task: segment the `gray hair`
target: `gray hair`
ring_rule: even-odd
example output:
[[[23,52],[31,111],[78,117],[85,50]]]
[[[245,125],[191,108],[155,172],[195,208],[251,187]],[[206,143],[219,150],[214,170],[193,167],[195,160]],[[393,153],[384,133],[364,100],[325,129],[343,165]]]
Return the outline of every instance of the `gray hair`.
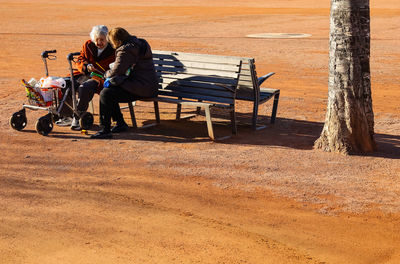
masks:
[[[100,35],[102,35],[107,36],[108,32],[108,28],[104,25],[97,25],[93,27],[90,33],[90,37],[93,42],[95,42],[96,38]]]

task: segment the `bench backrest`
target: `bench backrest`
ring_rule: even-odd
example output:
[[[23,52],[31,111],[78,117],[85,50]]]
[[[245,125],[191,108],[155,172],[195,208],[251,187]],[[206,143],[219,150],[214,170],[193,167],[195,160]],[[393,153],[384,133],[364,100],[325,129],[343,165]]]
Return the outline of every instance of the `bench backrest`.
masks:
[[[254,98],[258,98],[259,94],[259,89],[256,69],[255,64],[255,60],[252,58],[247,58],[241,57],[242,63],[242,69],[239,81],[238,83],[237,96],[238,99],[250,100],[254,100]]]
[[[241,58],[235,57],[189,53],[166,51],[161,51],[153,50],[153,59],[158,77],[160,86],[159,91],[159,95],[214,102],[228,104],[234,104],[239,77],[241,73]]]

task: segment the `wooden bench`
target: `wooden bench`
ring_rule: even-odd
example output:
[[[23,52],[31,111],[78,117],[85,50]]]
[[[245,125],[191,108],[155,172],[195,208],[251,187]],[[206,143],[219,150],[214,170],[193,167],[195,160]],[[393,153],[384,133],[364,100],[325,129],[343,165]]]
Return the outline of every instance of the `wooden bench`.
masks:
[[[261,85],[270,77],[275,74],[274,71],[260,77],[257,77],[255,62],[254,58],[240,57],[242,64],[241,70],[239,78],[239,84],[236,95],[236,100],[241,100],[253,102],[253,108],[251,124],[253,130],[257,130],[262,129],[266,127],[266,125],[260,125],[257,123],[258,119],[258,113],[259,105],[264,103],[268,101],[273,98],[273,104],[272,111],[270,119],[270,123],[275,123],[279,99],[280,93],[280,89],[266,88],[262,88]],[[202,57],[212,60],[217,56],[215,55],[201,54]],[[165,54],[169,54],[173,51],[155,51],[155,54],[160,53]],[[181,108],[177,108],[177,120],[179,117]],[[179,52],[180,55],[186,54],[188,55],[193,53],[187,53]],[[200,109],[198,107],[197,112],[199,113]]]
[[[242,62],[240,58],[236,57],[209,55],[160,51],[153,51],[153,58],[160,85],[157,98],[144,99],[141,101],[153,101],[154,105],[156,122],[160,124],[159,102],[177,104],[177,109],[176,118],[180,119],[181,105],[204,108],[209,137],[213,140],[216,140],[213,129],[210,108],[220,108],[228,110],[230,114],[232,130],[233,135],[237,133],[236,121],[235,104],[236,92],[240,75]],[[130,110],[133,126],[137,128],[133,105],[128,104]]]
[[[238,100],[242,100],[249,101],[253,102],[252,127],[255,130],[261,129],[266,127],[266,125],[258,125],[258,113],[259,105],[264,103],[273,98],[274,98],[271,116],[270,123],[274,123],[276,118],[277,111],[280,92],[280,89],[265,88],[261,88],[261,84],[265,81],[270,77],[276,73],[271,72],[261,77],[257,77],[255,62],[254,58],[241,58],[242,62],[242,68],[236,98]]]

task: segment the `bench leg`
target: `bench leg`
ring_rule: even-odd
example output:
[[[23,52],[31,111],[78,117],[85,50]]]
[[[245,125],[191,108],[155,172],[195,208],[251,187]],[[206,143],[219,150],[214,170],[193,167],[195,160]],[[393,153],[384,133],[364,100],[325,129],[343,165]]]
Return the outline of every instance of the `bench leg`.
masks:
[[[182,108],[181,104],[177,104],[176,116],[176,120],[179,120],[181,116],[181,110]],[[177,99],[181,100],[182,98],[180,97]]]
[[[256,100],[255,100],[253,105],[253,109],[252,124],[252,128],[253,130],[257,130],[257,124],[258,114],[259,102]]]
[[[275,93],[273,107],[271,117],[271,121],[269,122],[274,123],[275,123],[276,116],[277,112],[279,97],[280,94],[278,92],[276,95]]]
[[[192,118],[196,116],[195,114],[183,116],[183,117],[181,116],[182,110],[182,106],[183,105],[179,104],[177,106],[176,116],[176,120],[187,119],[188,119]],[[183,98],[179,97],[179,101],[180,100]],[[198,107],[196,108],[200,109],[200,107]],[[200,99],[199,101],[201,101]],[[201,110],[197,110],[199,111]]]
[[[196,112],[197,115],[200,115],[201,107],[197,107]],[[202,102],[204,100],[198,100],[198,102]]]
[[[91,109],[93,111],[91,111],[94,116],[95,113],[93,100],[90,101]]]
[[[177,104],[176,116],[176,120],[179,120],[181,117],[181,111],[182,107],[181,104]]]
[[[156,101],[152,102],[154,103],[154,109],[155,113],[156,123],[160,123],[160,118],[159,109],[158,102]]]
[[[215,140],[212,124],[211,116],[210,112],[210,108],[207,104],[207,106],[205,106],[205,114],[207,123],[208,133],[209,137],[213,140]]]
[[[160,123],[159,113],[158,106],[158,102],[156,102],[154,101],[155,114],[157,122],[155,123],[148,124],[146,125],[142,125],[141,127],[137,127],[136,119],[135,117],[134,110],[133,106],[135,106],[135,102],[131,103],[128,103],[129,108],[130,110],[133,127],[136,129],[143,129],[151,127],[156,125],[159,123]]]
[[[133,106],[132,102],[129,102],[128,105],[131,117],[132,125],[133,128],[137,128],[137,125],[135,115]]]
[[[231,119],[232,133],[235,135],[237,135],[237,130],[236,115],[235,110],[233,109],[230,114],[231,114]]]
[[[182,110],[182,106],[183,105],[179,104],[177,106],[176,116],[176,120],[185,119],[189,119],[194,117],[197,115],[188,115],[183,117],[181,116]],[[183,98],[179,97],[179,101],[180,100]],[[199,106],[198,108],[200,108]]]

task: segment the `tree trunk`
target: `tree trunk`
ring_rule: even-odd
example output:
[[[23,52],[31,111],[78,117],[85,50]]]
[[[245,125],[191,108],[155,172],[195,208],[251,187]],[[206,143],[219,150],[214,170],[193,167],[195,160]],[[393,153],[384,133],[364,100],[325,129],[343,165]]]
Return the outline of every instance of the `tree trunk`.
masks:
[[[370,152],[376,150],[376,145],[373,137],[374,133],[374,118],[372,106],[369,57],[370,59],[370,19],[369,0],[331,0],[330,27],[330,50],[329,73],[329,87],[327,111],[324,126],[321,134],[314,144],[314,148],[321,149],[326,151],[348,153]]]

